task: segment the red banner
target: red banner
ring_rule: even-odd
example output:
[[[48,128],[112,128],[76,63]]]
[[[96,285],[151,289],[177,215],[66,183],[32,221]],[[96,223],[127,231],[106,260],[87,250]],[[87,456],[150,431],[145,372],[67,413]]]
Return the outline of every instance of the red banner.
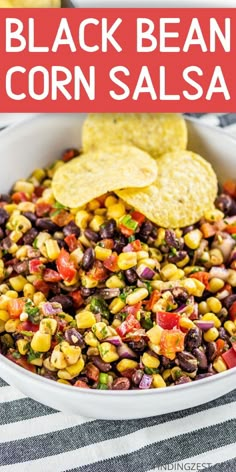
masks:
[[[236,112],[235,64],[236,60],[236,9],[46,9],[0,9],[0,112],[130,112],[183,112]]]

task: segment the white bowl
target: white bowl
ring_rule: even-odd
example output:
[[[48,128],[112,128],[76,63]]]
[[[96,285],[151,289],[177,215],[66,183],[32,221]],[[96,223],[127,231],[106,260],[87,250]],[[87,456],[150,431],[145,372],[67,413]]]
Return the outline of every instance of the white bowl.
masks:
[[[14,386],[33,399],[58,410],[71,414],[78,414],[94,418],[109,419],[129,419],[145,417],[171,412],[188,408],[210,401],[234,389],[236,385],[236,367],[223,373],[199,381],[163,389],[153,389],[145,391],[104,391],[75,388],[48,380],[27,371],[0,355],[0,376],[7,382]],[[27,121],[14,125],[0,133],[0,154],[2,161],[2,170],[0,178],[0,192],[7,192],[16,179],[26,177],[34,168],[47,165],[59,156],[63,149],[70,147],[79,147],[81,143],[81,128],[85,115],[59,114],[39,115]],[[236,152],[236,140],[219,129],[209,127],[196,120],[188,119],[189,137],[189,143],[188,148],[201,154],[212,163],[222,183],[227,177],[236,178],[235,160]]]

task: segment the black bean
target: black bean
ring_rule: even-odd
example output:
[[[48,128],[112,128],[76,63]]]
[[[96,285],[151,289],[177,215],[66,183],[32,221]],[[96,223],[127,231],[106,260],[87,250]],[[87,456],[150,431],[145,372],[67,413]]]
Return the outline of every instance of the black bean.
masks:
[[[216,198],[215,202],[215,206],[226,215],[228,215],[232,216],[236,214],[236,203],[229,195],[222,193]]]
[[[196,348],[193,350],[193,354],[196,358],[198,362],[198,368],[201,370],[207,370],[208,366],[208,361],[206,355],[204,351],[198,348]]]
[[[208,372],[207,373],[203,373],[199,374],[195,377],[195,380],[200,380],[211,376],[215,374]]]
[[[187,251],[177,251],[179,252],[175,252],[177,253],[175,254],[170,253],[168,256],[168,261],[173,263],[176,264],[176,263],[181,261],[184,260],[187,255]]]
[[[171,290],[173,296],[175,300],[178,304],[185,304],[187,301],[189,296],[187,291],[183,288],[180,287],[176,287]]]
[[[81,263],[84,270],[89,270],[92,266],[94,262],[95,258],[95,253],[93,249],[94,248],[88,248],[84,253],[82,260],[82,263]]]
[[[19,274],[23,273],[27,274],[28,272],[29,267],[28,262],[28,261],[24,260],[26,261],[20,261],[15,264],[14,265],[13,267],[15,272],[17,272]]]
[[[227,342],[231,341],[230,340],[230,338],[226,332],[226,330],[222,327],[220,327],[219,330],[219,337]]]
[[[145,349],[147,345],[146,341],[142,338],[138,341],[132,341],[128,342],[128,346],[133,350],[136,352],[137,350],[137,352],[141,352]]]
[[[61,294],[62,295],[57,295],[53,297],[48,301],[52,302],[56,302],[61,304],[62,306],[63,311],[65,311],[65,312],[70,309],[73,308],[73,303],[72,299],[68,296]]]
[[[182,375],[180,378],[175,381],[175,385],[178,385],[187,383],[191,382],[191,379],[187,376]]]
[[[115,236],[114,241],[114,251],[115,251],[119,254],[121,253],[124,247],[127,244],[125,236],[124,237],[121,233],[120,235]]]
[[[140,228],[139,235],[140,240],[144,241],[145,242],[149,239],[147,238],[151,235],[153,228],[153,224],[148,220],[142,224]]]
[[[202,339],[202,333],[200,329],[196,327],[197,328],[193,328],[188,331],[185,337],[185,348],[191,351],[195,348],[197,348],[201,345]]]
[[[8,220],[9,216],[8,212],[5,209],[1,208],[0,209],[0,226],[6,225],[5,224],[7,220]]]
[[[197,365],[198,363],[196,358],[190,353],[186,351],[181,351],[183,352],[179,352],[177,356],[179,362],[180,368],[189,373],[191,373],[197,370]]]
[[[74,221],[72,221],[66,225],[62,230],[65,236],[67,236],[73,234],[77,237],[81,236],[80,235],[80,228],[76,225]]]
[[[224,297],[223,303],[226,309],[229,310],[231,306],[236,300],[236,294],[231,294],[233,295],[230,295],[225,298]]]
[[[94,231],[93,231],[90,229],[86,229],[84,232],[85,237],[89,240],[95,242],[95,243],[100,239],[99,234]]]
[[[34,225],[36,223],[37,217],[35,214],[36,213],[30,212],[23,212],[23,215]]]
[[[23,237],[23,240],[24,244],[28,245],[32,245],[34,241],[38,234],[38,230],[37,232],[36,228],[32,228],[26,232]]]
[[[113,366],[109,363],[104,362],[99,356],[92,356],[91,359],[93,363],[94,363],[96,367],[98,367],[100,371],[105,373],[110,371],[112,367]]]
[[[74,328],[70,328],[65,331],[65,338],[67,342],[72,345],[78,346],[82,348],[86,347],[84,342],[83,337],[79,332],[79,331]]]
[[[206,355],[209,362],[212,362],[215,358],[217,354],[217,347],[215,342],[208,342],[206,345]]]
[[[89,288],[81,287],[81,295],[86,298],[87,297],[88,297],[94,294],[96,290],[95,288]]]
[[[2,240],[1,243],[1,248],[5,250],[6,251],[8,251],[12,245],[12,242],[9,236],[8,236]]]
[[[100,235],[101,239],[108,239],[113,238],[116,227],[116,223],[114,219],[110,219],[104,224],[100,227]]]
[[[183,235],[184,235],[193,230],[194,230],[194,225],[190,225],[185,227],[181,230],[183,231]]]
[[[63,249],[68,249],[68,247],[65,241],[61,239],[57,239],[57,242],[60,249],[65,248]]]
[[[1,241],[4,237],[4,232],[2,228],[0,228],[0,239]]]
[[[11,196],[8,194],[0,194],[0,201],[3,202],[10,203],[11,199]]]
[[[177,239],[174,231],[169,229],[165,231],[165,241],[167,245],[171,248],[179,249],[179,240]]]
[[[55,233],[54,232],[59,230],[59,227],[49,218],[45,217],[43,218],[37,218],[36,222],[35,224],[37,228],[41,230],[45,230],[51,233]]]
[[[119,377],[121,378],[118,378],[113,381],[112,388],[114,390],[128,390],[130,387],[130,380],[128,378],[124,377]]]
[[[144,372],[141,370],[136,370],[132,375],[131,379],[133,384],[136,386],[138,386],[143,376]]]
[[[133,284],[135,283],[138,278],[136,271],[133,269],[127,269],[125,272],[125,276],[128,282],[128,283]]]

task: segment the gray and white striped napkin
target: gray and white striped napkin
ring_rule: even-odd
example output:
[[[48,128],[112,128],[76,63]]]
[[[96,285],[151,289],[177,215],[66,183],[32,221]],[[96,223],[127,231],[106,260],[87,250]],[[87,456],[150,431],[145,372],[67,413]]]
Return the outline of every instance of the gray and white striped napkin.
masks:
[[[236,472],[236,390],[214,401],[195,408],[151,418],[125,421],[109,421],[93,420],[76,416],[68,416],[44,406],[26,397],[0,379],[0,471],[7,472],[131,472],[164,471],[195,471],[206,470],[210,472]],[[191,114],[208,123],[217,126],[226,127],[227,131],[236,136],[236,113],[234,114]]]

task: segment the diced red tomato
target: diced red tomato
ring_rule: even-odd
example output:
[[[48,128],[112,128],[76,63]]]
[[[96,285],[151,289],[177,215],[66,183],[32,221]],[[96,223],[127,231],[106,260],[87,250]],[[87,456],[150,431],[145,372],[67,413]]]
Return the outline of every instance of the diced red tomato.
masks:
[[[165,329],[170,330],[176,327],[180,327],[179,326],[180,315],[176,313],[166,312],[157,312],[156,315],[156,322],[161,328]]]
[[[152,293],[150,298],[146,304],[146,309],[151,311],[158,300],[160,299],[161,295],[159,291],[158,290],[154,290]]]
[[[229,369],[230,368],[236,367],[236,351],[232,348],[230,348],[230,349],[222,354],[222,358],[223,358]]]
[[[80,290],[76,290],[78,291],[71,292],[70,295],[70,296],[73,300],[74,305],[76,309],[83,305],[84,301],[84,300],[81,294]]]
[[[75,234],[71,234],[65,237],[65,241],[68,246],[70,252],[72,252],[77,249],[78,245],[78,242],[76,237]]]
[[[25,301],[21,298],[17,298],[19,299],[10,299],[8,302],[8,312],[10,316],[10,318],[15,319],[19,318],[24,309]]]
[[[93,265],[92,269],[90,270],[88,274],[93,278],[96,280],[101,281],[105,280],[106,279],[108,274],[107,270],[104,266],[102,262],[98,260],[96,260]]]
[[[127,318],[125,319],[127,320],[129,315],[133,315],[133,316],[137,317],[137,313],[140,311],[142,304],[141,300],[140,302],[137,303],[133,305],[127,305],[123,308],[122,312],[123,311],[128,314]]]
[[[97,382],[99,378],[99,374],[100,372],[98,368],[93,364],[92,363],[88,363],[86,367],[86,376],[90,379],[95,382]]]
[[[62,278],[60,274],[56,271],[48,268],[46,268],[43,274],[43,278],[45,282],[50,282],[55,283],[59,282]]]
[[[176,358],[176,353],[184,350],[184,342],[185,334],[181,331],[177,329],[172,329],[174,330],[163,330],[162,335],[161,333],[160,348],[160,354],[172,360]]]
[[[85,388],[89,388],[86,382],[82,380],[78,380],[74,383],[74,387]]]
[[[232,347],[236,353],[236,336],[234,336],[233,339],[231,338]]]
[[[24,202],[29,201],[29,199],[25,193],[26,192],[15,192],[14,194],[13,192],[12,198],[11,196],[13,202],[17,204],[21,203],[19,202]]]
[[[132,219],[136,221],[139,225],[140,226],[141,226],[145,219],[145,216],[141,213],[137,211],[133,211],[131,214]]]
[[[109,249],[113,249],[114,245],[114,241],[111,239],[102,239],[100,243],[103,248]]]
[[[116,252],[113,252],[108,258],[104,260],[104,266],[109,270],[112,272],[116,272],[119,271],[118,260],[118,256]]]
[[[37,216],[40,217],[44,217],[48,215],[52,208],[52,207],[49,203],[43,202],[38,202],[40,203],[36,203],[36,206],[35,211]]]
[[[129,237],[133,235],[135,231],[133,229],[129,228],[128,229],[125,225],[121,224],[120,223],[119,228],[121,232],[124,236]]]
[[[34,195],[38,198],[40,198],[42,195],[45,189],[45,187],[43,186],[36,186],[34,189]]]
[[[224,340],[219,338],[219,339],[216,340],[217,354],[215,355],[219,356],[223,351],[225,346],[225,342]]]
[[[131,245],[133,249],[134,252],[137,252],[142,250],[142,246],[140,240],[137,239],[137,240],[132,241]]]
[[[216,234],[216,230],[215,226],[211,224],[206,222],[201,225],[200,229],[202,233],[204,238],[209,238],[215,235]]]
[[[13,354],[7,354],[6,357],[10,360],[18,365],[19,365],[27,370],[32,372],[35,373],[36,371],[36,367],[33,365],[28,363],[25,357],[22,356],[21,358],[17,359],[16,359],[11,355]]]
[[[198,272],[196,272],[190,275],[191,278],[194,278],[198,280],[205,285],[207,291],[209,288],[209,274],[208,272],[200,271]]]
[[[129,368],[123,371],[122,372],[122,377],[125,377],[131,379],[133,374],[134,374],[136,370],[132,368]]]
[[[44,265],[43,264],[40,260],[41,259],[31,259],[29,262],[29,270],[30,274],[35,274],[42,273],[43,269],[44,269]]]
[[[225,231],[229,234],[236,234],[236,225],[234,224],[230,224],[232,225],[228,225],[225,227]]]
[[[17,331],[21,332],[22,331],[29,331],[34,332],[38,331],[39,327],[39,324],[35,324],[27,320],[21,323],[17,326]]]
[[[235,182],[232,180],[228,180],[224,183],[223,188],[224,192],[231,196],[231,197],[235,197],[236,195],[236,182]]]
[[[43,280],[42,279],[38,279],[33,282],[33,284],[36,290],[41,292],[47,297],[49,293],[49,287],[48,283],[47,283]]]
[[[64,280],[68,282],[71,282],[74,278],[76,274],[76,270],[74,264],[70,259],[70,254],[63,248],[62,248],[56,262],[57,268],[59,273]]]
[[[69,161],[75,157],[79,155],[79,151],[75,149],[70,149],[66,150],[63,154],[62,159],[64,162],[68,162]]]
[[[139,322],[133,314],[129,314],[126,319],[121,325],[116,328],[117,333],[123,338],[127,335],[126,334],[141,328],[141,326]]]
[[[74,218],[72,214],[67,211],[63,210],[62,210],[58,212],[53,210],[52,214],[49,216],[51,216],[51,220],[60,227],[62,227],[70,223],[70,221],[74,220]]]
[[[236,321],[236,301],[234,302],[233,303],[229,309],[229,312],[230,318],[232,321]]]

